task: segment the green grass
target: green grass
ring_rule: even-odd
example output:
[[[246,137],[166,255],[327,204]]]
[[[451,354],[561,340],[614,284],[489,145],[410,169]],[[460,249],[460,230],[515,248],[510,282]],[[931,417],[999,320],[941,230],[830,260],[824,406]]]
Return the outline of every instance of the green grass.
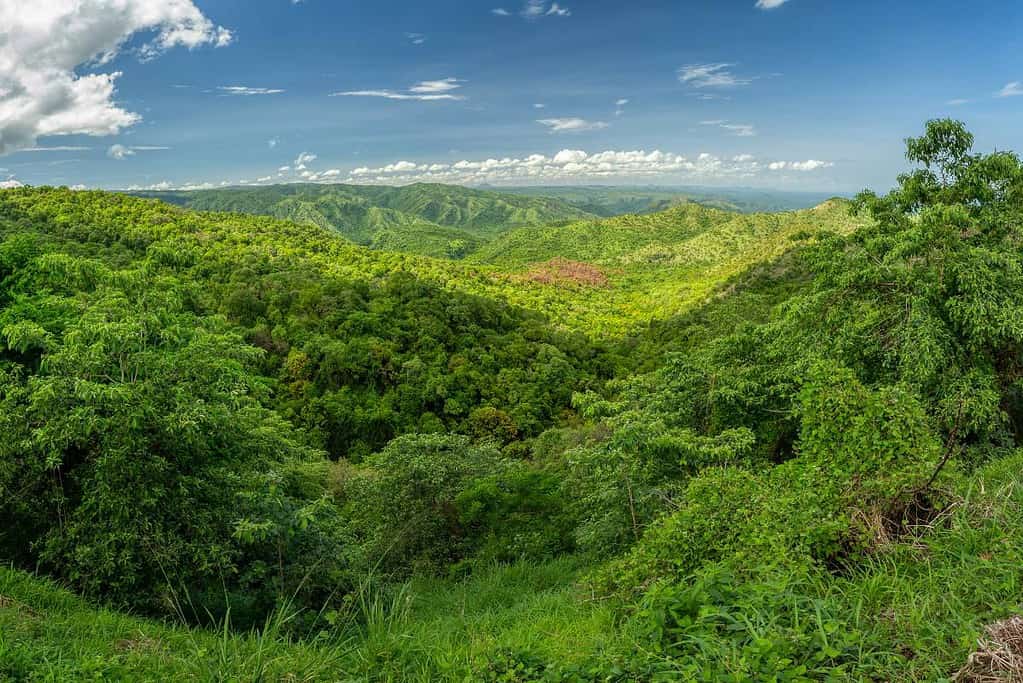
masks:
[[[286,619],[276,617],[263,633],[237,634],[165,625],[97,608],[42,579],[0,568],[0,681],[127,680],[464,681],[483,669],[498,652],[517,652],[561,666],[611,655],[626,659],[657,649],[611,603],[591,600],[581,581],[590,568],[571,557],[541,564],[522,563],[492,568],[462,581],[419,578],[401,586],[363,592],[353,600],[352,613],[359,625],[340,629],[305,644],[288,639]],[[788,574],[781,588],[755,572],[747,580],[776,592],[763,612],[752,609],[745,614],[745,627],[763,636],[777,628],[778,602],[815,603],[820,614],[805,616],[859,635],[859,655],[842,680],[944,681],[962,665],[988,623],[1020,612],[1023,584],[1023,453],[996,461],[964,480],[953,507],[943,521],[922,535],[879,547],[845,571]],[[711,648],[707,654],[725,663],[735,652]],[[687,661],[679,661],[677,672],[680,680]]]
[[[277,614],[263,632],[238,634],[227,630],[192,629],[140,619],[92,605],[45,580],[8,568],[0,569],[0,681],[130,680],[315,681],[358,680],[389,681],[461,681],[473,671],[481,670],[495,652],[527,650],[554,661],[568,662],[615,643],[614,611],[606,604],[589,600],[576,583],[582,569],[572,557],[543,564],[524,563],[495,567],[462,581],[419,578],[405,585],[363,591],[353,597],[350,614],[335,619],[335,630],[322,619],[320,625],[331,633],[304,643],[288,638],[288,617]]]
[[[194,680],[198,681],[343,680],[344,660],[352,648],[339,640],[329,645],[295,643],[283,635],[288,618],[277,615],[261,633],[241,634],[179,627],[144,620],[91,605],[48,581],[7,568],[0,569],[0,681],[76,681],[80,680],[137,681]]]

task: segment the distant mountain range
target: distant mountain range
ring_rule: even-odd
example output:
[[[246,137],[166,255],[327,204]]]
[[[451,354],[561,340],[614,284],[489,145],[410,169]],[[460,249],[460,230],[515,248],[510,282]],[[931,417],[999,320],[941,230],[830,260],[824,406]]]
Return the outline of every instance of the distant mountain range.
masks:
[[[643,214],[659,212],[682,203],[694,203],[714,208],[743,213],[789,211],[811,208],[829,199],[833,194],[818,192],[800,192],[737,188],[639,186],[592,186],[507,187],[499,190],[504,193],[525,196],[541,196],[558,199],[590,213],[604,217],[626,214]]]
[[[516,229],[563,225],[622,215],[657,213],[683,204],[696,204],[729,212],[784,211],[806,208],[823,202],[828,196],[817,193],[791,193],[736,189],[583,186],[577,187],[534,187],[478,189],[449,185],[421,183],[402,187],[306,184],[294,184],[192,191],[134,192],[136,196],[154,198],[191,209],[263,215],[316,225],[336,232],[354,243],[382,250],[399,251],[443,258],[460,259],[476,253],[497,238]]]
[[[328,228],[357,244],[385,250],[403,251],[438,257],[461,258],[496,236],[514,228],[590,219],[596,216],[559,199],[502,193],[441,184],[418,184],[402,187],[302,184],[210,190],[132,193],[138,196],[153,198],[195,210],[232,212],[265,215]]]

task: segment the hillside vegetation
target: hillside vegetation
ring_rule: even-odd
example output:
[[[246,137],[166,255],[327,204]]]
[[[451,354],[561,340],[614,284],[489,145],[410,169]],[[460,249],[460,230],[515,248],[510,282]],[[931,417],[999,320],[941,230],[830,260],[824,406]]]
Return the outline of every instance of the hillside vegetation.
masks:
[[[891,192],[784,214],[739,215],[687,204],[656,214],[509,232],[471,264],[373,251],[314,226],[238,214],[199,213],[122,195],[25,188],[0,191],[0,556],[10,568],[0,569],[0,680],[142,679],[563,682],[1017,680],[1023,653],[1019,597],[1023,576],[1023,163],[1012,153],[976,154],[963,124],[941,119],[906,144],[913,165]]]
[[[690,187],[596,186],[554,186],[502,187],[501,192],[505,193],[558,199],[597,216],[608,217],[626,214],[656,213],[684,203],[694,203],[709,207],[744,213],[790,211],[809,208],[825,201],[830,196],[819,192],[782,192],[769,190]]]
[[[542,197],[526,197],[445,185],[419,183],[404,187],[300,184],[181,192],[142,192],[138,194],[200,211],[225,211],[263,215],[305,223],[333,230],[355,243],[379,249],[402,251],[446,258],[459,258],[473,251],[486,241],[511,228],[587,218],[589,214],[561,201]]]
[[[599,336],[618,335],[680,315],[707,301],[717,289],[755,265],[768,262],[793,249],[829,235],[846,234],[870,222],[868,218],[850,215],[850,202],[833,199],[813,209],[779,214],[739,214],[688,204],[652,215],[629,215],[595,221],[577,222],[562,226],[518,229],[501,236],[470,257],[469,262],[495,268],[514,283],[510,299],[548,314],[555,322]],[[580,281],[567,271],[563,277],[544,277],[552,259],[563,259],[601,274],[600,286],[593,286],[593,279]]]

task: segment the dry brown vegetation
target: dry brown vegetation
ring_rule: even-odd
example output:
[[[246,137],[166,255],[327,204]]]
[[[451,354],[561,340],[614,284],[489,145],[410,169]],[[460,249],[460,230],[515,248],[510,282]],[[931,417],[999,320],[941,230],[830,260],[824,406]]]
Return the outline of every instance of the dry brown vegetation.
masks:
[[[568,283],[594,287],[605,287],[609,285],[609,278],[601,269],[594,265],[588,263],[557,257],[545,262],[537,264],[524,274],[524,279],[543,284],[561,284]]]

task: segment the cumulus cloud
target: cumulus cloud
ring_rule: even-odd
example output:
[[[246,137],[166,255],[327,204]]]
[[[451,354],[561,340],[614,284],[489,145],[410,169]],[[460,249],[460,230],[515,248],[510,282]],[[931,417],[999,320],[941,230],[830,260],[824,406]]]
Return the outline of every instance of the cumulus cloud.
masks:
[[[768,166],[769,170],[775,171],[782,170],[787,170],[803,172],[809,172],[832,167],[834,163],[812,159],[811,160],[791,162],[792,161],[781,161],[771,162]]]
[[[80,134],[99,136],[115,134],[142,118],[115,103],[115,84],[122,72],[78,74],[75,69],[86,64],[95,67],[109,63],[122,49],[128,39],[139,32],[153,35],[136,53],[143,60],[152,59],[175,46],[193,49],[204,46],[223,47],[234,39],[230,31],[213,23],[189,0],[0,0],[0,92],[5,93],[0,103],[0,154],[34,146],[40,136]]]
[[[537,122],[549,128],[551,133],[574,133],[599,130],[607,128],[609,124],[601,121],[589,121],[581,118],[573,117],[567,118],[557,118],[539,119]]]
[[[123,160],[130,156],[134,156],[135,152],[126,146],[119,144],[114,144],[107,149],[107,157],[117,160]]]
[[[462,87],[464,80],[449,77],[445,79],[422,81],[412,86],[406,91],[397,91],[386,89],[346,91],[332,93],[332,96],[359,97],[374,97],[395,100],[429,101],[464,100],[464,96],[451,92]]]
[[[24,184],[13,178],[8,178],[10,179],[0,181],[0,189],[12,189],[22,187]]]
[[[363,167],[352,170],[345,182],[369,184],[406,184],[416,182],[433,182],[463,184],[500,184],[623,180],[670,177],[692,181],[743,181],[765,176],[772,171],[790,171],[809,172],[831,167],[831,163],[817,160],[797,161],[761,161],[748,153],[725,159],[705,152],[693,158],[661,151],[607,151],[591,154],[581,150],[564,149],[552,156],[534,154],[527,157],[460,161],[451,164],[402,161],[378,167]]]
[[[269,95],[284,93],[284,89],[258,87],[238,86],[219,86],[215,89],[224,95],[244,96]]]
[[[307,164],[313,162],[318,158],[316,154],[305,152],[298,155],[292,165],[296,171],[301,171],[306,170]],[[279,170],[287,169],[287,167],[283,167]]]
[[[678,71],[678,77],[681,82],[695,88],[728,88],[748,85],[754,79],[737,76],[729,69],[736,65],[729,63],[710,63],[706,64],[692,64],[681,67]]]
[[[999,98],[1004,98],[1018,96],[1023,96],[1023,83],[1017,81],[1006,84],[995,96]]]
[[[756,8],[768,10],[777,8],[789,1],[787,0],[757,0],[756,4]]]

